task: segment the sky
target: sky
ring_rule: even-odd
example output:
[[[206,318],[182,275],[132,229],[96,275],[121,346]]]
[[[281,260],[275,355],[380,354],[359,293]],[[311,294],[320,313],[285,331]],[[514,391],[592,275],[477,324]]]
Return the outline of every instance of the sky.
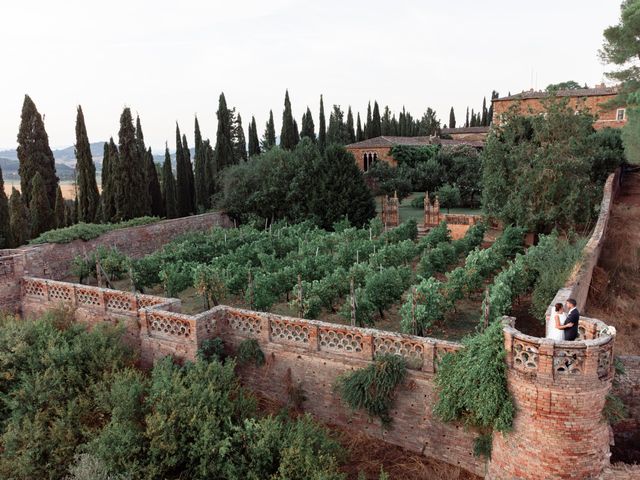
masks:
[[[459,0],[448,2],[428,0],[330,0],[316,1],[286,0],[178,1],[154,0],[35,0],[4,1],[0,5],[0,149],[15,148],[24,94],[29,94],[43,115],[52,149],[74,144],[76,107],[82,105],[90,142],[117,137],[120,113],[126,105],[140,115],[146,142],[159,154],[166,143],[174,144],[176,121],[193,143],[193,121],[197,114],[204,137],[215,139],[217,99],[222,90],[230,107],[235,105],[246,127],[254,114],[260,135],[272,108],[278,133],[281,125],[285,89],[289,90],[294,115],[298,120],[309,105],[317,128],[319,96],[323,93],[327,120],[331,105],[338,104],[366,116],[367,102],[375,100],[397,112],[404,106],[417,118],[429,107],[434,108],[444,124],[448,122],[449,108],[454,107],[459,124],[467,106],[478,109],[493,89],[504,95],[571,79],[591,86],[606,80],[604,73],[609,70],[598,58],[604,28],[618,22],[620,0],[538,0],[534,2],[507,0]]]

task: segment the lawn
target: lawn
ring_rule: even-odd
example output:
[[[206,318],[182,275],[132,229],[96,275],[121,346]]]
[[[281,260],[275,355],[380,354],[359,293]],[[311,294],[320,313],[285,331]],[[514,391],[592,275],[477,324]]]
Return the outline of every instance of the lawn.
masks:
[[[418,196],[423,196],[425,192],[413,192],[406,198],[402,200],[399,209],[400,222],[403,223],[413,219],[419,224],[423,223],[424,211],[422,207],[418,208],[411,207],[411,201]],[[482,211],[480,209],[464,208],[451,208],[448,212],[445,208],[440,211],[443,213],[460,214],[481,215]],[[376,207],[378,214],[381,211],[382,197],[376,197]]]

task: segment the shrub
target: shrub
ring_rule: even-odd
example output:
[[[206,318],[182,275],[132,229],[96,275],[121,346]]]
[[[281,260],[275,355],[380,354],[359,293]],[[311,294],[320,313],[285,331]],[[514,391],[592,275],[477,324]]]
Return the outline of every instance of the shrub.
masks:
[[[439,393],[434,413],[445,422],[460,421],[470,426],[501,431],[508,431],[512,425],[514,413],[514,406],[507,387],[507,383],[504,342],[501,322],[495,321],[483,332],[463,340],[464,348],[455,353],[445,355],[436,373],[436,383]]]
[[[405,333],[416,335],[424,335],[425,331],[435,323],[442,320],[448,304],[442,292],[443,288],[442,283],[431,277],[422,281],[407,295],[406,300],[400,309],[401,319],[401,330]]]
[[[353,410],[363,409],[372,417],[378,417],[384,426],[390,425],[391,421],[389,412],[394,401],[396,387],[402,383],[406,376],[406,361],[401,357],[391,354],[385,354],[377,357],[371,365],[339,377],[336,388],[343,401]]]
[[[31,240],[29,244],[56,243],[68,243],[80,239],[86,241],[96,238],[105,233],[118,229],[145,225],[154,223],[160,220],[158,217],[141,217],[114,224],[109,223],[105,224],[94,224],[80,223],[67,227],[58,229],[50,230]]]
[[[245,339],[239,345],[236,354],[236,358],[238,365],[246,365],[252,363],[256,366],[262,366],[265,362],[265,357],[258,343],[255,339]]]
[[[421,251],[422,251],[428,248],[432,248],[443,242],[450,242],[451,239],[447,225],[444,221],[437,226],[431,229],[419,242],[419,247]]]
[[[81,284],[85,278],[92,276],[97,279],[96,268],[96,260],[99,259],[102,273],[106,273],[110,280],[117,280],[123,278],[128,271],[130,262],[127,256],[114,247],[108,247],[99,245],[96,250],[87,256],[76,256],[73,261],[71,270],[72,274],[77,275]]]
[[[215,337],[217,338],[207,339],[203,341],[197,353],[197,359],[208,362],[209,361],[222,361],[224,358],[224,343],[222,339]]]

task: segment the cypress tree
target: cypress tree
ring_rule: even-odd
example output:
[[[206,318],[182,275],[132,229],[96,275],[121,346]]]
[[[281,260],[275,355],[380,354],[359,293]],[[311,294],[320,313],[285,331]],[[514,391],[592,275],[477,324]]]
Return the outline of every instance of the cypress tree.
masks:
[[[309,138],[316,143],[315,128],[311,112],[308,106],[306,111],[302,118],[302,127],[300,133],[301,138]]]
[[[488,115],[487,124],[490,126],[493,120],[493,100],[494,100],[500,97],[497,91],[493,90],[492,92],[491,99],[491,104],[489,108]]]
[[[47,189],[40,172],[36,172],[31,183],[31,189],[30,222],[30,231],[34,238],[52,228],[54,224],[54,217],[50,205],[47,193]]]
[[[163,164],[162,173],[163,192],[165,205],[166,217],[169,218],[174,218],[178,217],[177,202],[176,182],[173,174],[171,162],[171,158],[167,145],[165,148],[165,159]]]
[[[150,146],[146,153],[145,158],[146,176],[148,184],[148,192],[151,204],[150,209],[152,216],[162,217],[165,215],[164,210],[164,206],[158,174],[151,148]]]
[[[31,98],[25,95],[21,116],[21,122],[17,139],[18,143],[17,154],[19,162],[18,172],[21,180],[21,189],[25,203],[30,208],[31,202],[32,183],[36,173],[40,173],[40,177],[45,189],[48,201],[50,205],[54,203],[58,184],[58,177],[56,176],[55,161],[49,145],[48,138],[42,118]]]
[[[65,227],[65,203],[60,187],[58,186],[53,214],[54,216],[55,228],[61,228]]]
[[[323,97],[321,94],[320,99],[319,124],[318,137],[318,144],[321,151],[323,153],[327,145],[326,132],[326,127],[325,114],[323,102]]]
[[[176,205],[178,216],[182,217],[187,216],[192,212],[192,205],[189,176],[189,171],[190,160],[187,159],[189,154],[188,150],[185,151],[186,137],[184,144],[178,124],[176,124]]]
[[[116,209],[115,196],[116,198],[115,172],[118,167],[119,153],[112,137],[109,142],[104,144],[101,186],[102,184],[102,218],[105,223],[114,222],[116,215]]]
[[[97,220],[97,213],[100,201],[96,178],[96,173],[89,142],[82,109],[78,105],[76,123],[76,143],[75,147],[76,165],[76,170],[78,189],[77,200],[78,198],[78,216],[80,222],[91,223]]]
[[[349,105],[348,110],[347,117],[346,126],[348,133],[348,143],[355,143],[356,139],[354,127],[354,121],[351,108]]]
[[[296,120],[294,119],[293,125],[294,127],[293,132],[294,130],[294,140],[296,145],[299,143],[300,139],[300,137],[298,125]]]
[[[481,127],[482,126],[487,126],[488,124],[488,111],[486,105],[486,97],[483,98],[482,110],[482,114],[480,122]]]
[[[248,137],[249,144],[248,149],[248,153],[249,157],[260,154],[260,145],[258,137],[256,122],[253,115],[251,122],[249,126],[249,133]]]
[[[451,107],[449,117],[449,128],[456,128],[456,124],[455,113],[453,107]]]
[[[204,142],[205,161],[206,171],[205,170],[206,178],[205,182],[207,194],[207,205],[212,207],[212,201],[211,199],[215,192],[216,186],[217,169],[216,168],[214,151],[208,139]]]
[[[375,100],[373,111],[371,133],[371,138],[377,137],[381,135],[381,121],[379,109],[377,102]]]
[[[361,121],[360,116],[358,111],[357,118],[356,137],[356,141],[359,142],[365,139],[364,137],[364,133],[362,129]]]
[[[241,115],[238,113],[235,117],[233,123],[233,128],[232,132],[233,138],[234,163],[238,163],[241,161],[247,161],[247,147],[246,140],[243,129]]]
[[[263,150],[268,150],[274,147],[276,143],[276,138],[274,121],[272,112],[270,109],[269,119],[266,125],[265,132],[263,137],[262,146]]]
[[[183,134],[182,139],[183,149],[182,147],[183,155],[183,159],[185,160],[185,164],[187,176],[189,197],[189,213],[196,213],[195,204],[195,181],[194,176],[193,165],[191,161],[191,154],[190,150],[188,146],[187,139],[185,134]]]
[[[216,171],[220,172],[225,168],[234,163],[234,156],[232,138],[232,121],[230,109],[228,109],[224,93],[220,93],[217,115],[218,123],[216,137],[216,144],[214,152],[214,161],[216,165]]]
[[[9,202],[4,187],[4,182],[1,167],[0,170],[0,248],[8,248],[12,246],[13,242],[13,236],[11,230],[11,221],[9,209]]]
[[[194,170],[195,194],[195,199],[196,211],[201,211],[209,208],[206,181],[206,156],[203,142],[197,117],[196,116],[195,121],[194,137],[195,141]]]
[[[140,192],[140,199],[141,207],[140,215],[150,215],[152,199],[151,198],[149,178],[147,176],[148,172],[147,161],[147,150],[145,144],[139,116],[136,116],[136,150],[137,162],[141,172],[138,177]]]
[[[296,146],[294,128],[294,123],[288,91],[287,89],[285,94],[282,129],[281,127],[280,144],[281,148],[288,150],[292,150]]]
[[[13,247],[18,247],[26,243],[29,238],[29,214],[19,191],[12,187],[12,192],[9,200],[10,220],[10,228],[12,241],[11,243]]]
[[[467,107],[466,113],[465,128],[469,127],[470,126],[469,115],[469,107]]]
[[[111,165],[111,169],[114,186],[116,213],[116,220],[121,221],[142,216],[147,213],[147,195],[148,189],[145,183],[145,169],[142,156],[138,154],[138,142],[130,109],[125,107],[120,119],[119,142],[118,152],[119,156],[117,168]]]
[[[372,138],[371,132],[372,124],[372,114],[370,100],[368,103],[367,112],[367,116],[364,130],[366,139]]]

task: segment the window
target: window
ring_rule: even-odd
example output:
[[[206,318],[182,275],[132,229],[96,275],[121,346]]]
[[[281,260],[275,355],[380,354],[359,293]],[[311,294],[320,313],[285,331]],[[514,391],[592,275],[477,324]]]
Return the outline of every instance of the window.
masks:
[[[619,121],[623,121],[625,118],[625,109],[623,108],[619,108],[621,109],[617,109],[616,120]]]

